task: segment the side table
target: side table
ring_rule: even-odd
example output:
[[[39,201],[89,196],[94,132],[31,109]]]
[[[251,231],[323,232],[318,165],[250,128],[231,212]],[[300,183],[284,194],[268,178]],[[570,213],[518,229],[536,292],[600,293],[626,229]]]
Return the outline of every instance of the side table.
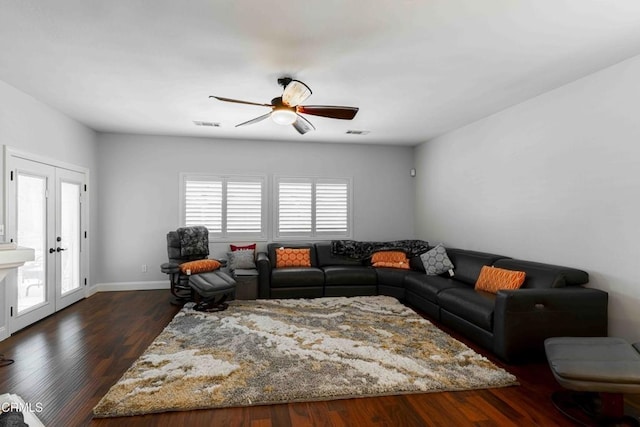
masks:
[[[253,300],[257,299],[258,293],[258,273],[257,269],[237,269],[233,271],[233,277],[236,282],[235,298],[239,300]]]

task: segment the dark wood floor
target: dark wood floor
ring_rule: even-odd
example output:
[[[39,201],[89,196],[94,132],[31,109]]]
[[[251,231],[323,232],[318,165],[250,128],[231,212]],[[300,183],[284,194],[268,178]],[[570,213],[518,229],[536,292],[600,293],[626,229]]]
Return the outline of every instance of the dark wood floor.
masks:
[[[15,360],[14,364],[0,368],[0,393],[8,392],[17,394],[34,406],[39,402],[44,410],[37,414],[46,425],[52,427],[65,426],[238,426],[261,427],[312,426],[529,426],[571,426],[551,404],[549,398],[552,391],[559,389],[545,362],[517,366],[504,364],[459,336],[452,334],[518,377],[521,386],[473,391],[435,393],[226,409],[192,411],[109,419],[92,419],[92,408],[171,320],[179,308],[169,305],[168,291],[126,292],[99,293],[17,333],[0,344],[0,352]]]

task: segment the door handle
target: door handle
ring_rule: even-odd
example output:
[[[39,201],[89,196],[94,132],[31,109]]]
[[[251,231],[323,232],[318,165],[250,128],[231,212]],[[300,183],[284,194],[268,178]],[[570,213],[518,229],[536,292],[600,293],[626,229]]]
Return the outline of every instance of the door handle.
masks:
[[[51,254],[55,252],[56,250],[53,248],[49,248],[49,253]]]
[[[57,247],[56,250],[56,252],[59,252],[67,250],[68,249],[64,248]]]

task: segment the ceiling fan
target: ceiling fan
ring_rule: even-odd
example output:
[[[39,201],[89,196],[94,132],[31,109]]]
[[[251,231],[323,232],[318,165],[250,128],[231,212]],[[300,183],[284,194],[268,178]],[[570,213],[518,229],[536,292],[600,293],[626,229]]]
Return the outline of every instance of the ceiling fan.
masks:
[[[282,96],[278,97],[272,99],[270,104],[264,103],[257,103],[216,96],[209,96],[221,101],[252,105],[262,106],[271,108],[271,111],[268,113],[237,125],[236,127],[253,124],[261,121],[269,117],[277,124],[286,125],[291,124],[300,134],[304,134],[316,128],[305,118],[299,114],[306,114],[338,119],[349,120],[353,119],[357,113],[359,109],[355,107],[318,105],[310,106],[299,105],[306,100],[312,93],[311,89],[307,85],[300,81],[288,77],[284,77],[277,80],[283,88]]]

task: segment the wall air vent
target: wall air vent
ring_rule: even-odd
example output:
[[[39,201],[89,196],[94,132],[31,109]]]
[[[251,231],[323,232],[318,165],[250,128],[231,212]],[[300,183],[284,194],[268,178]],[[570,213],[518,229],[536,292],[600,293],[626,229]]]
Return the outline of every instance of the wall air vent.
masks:
[[[196,126],[213,127],[220,127],[220,123],[216,122],[198,121],[193,121],[193,122]]]
[[[364,130],[350,130],[346,131],[346,134],[361,135],[366,135],[370,133],[370,131]]]

